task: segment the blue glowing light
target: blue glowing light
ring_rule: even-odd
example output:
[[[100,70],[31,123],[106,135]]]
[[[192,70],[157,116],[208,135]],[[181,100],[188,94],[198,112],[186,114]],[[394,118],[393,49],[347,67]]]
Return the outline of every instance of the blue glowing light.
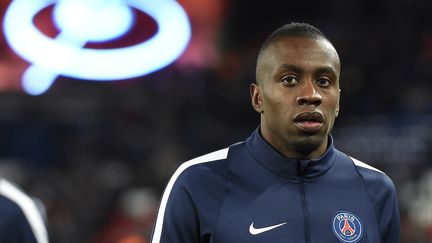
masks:
[[[5,13],[4,24],[4,30],[6,39],[11,47],[20,55],[33,64],[23,75],[23,89],[30,94],[37,95],[46,91],[52,84],[58,75],[63,75],[81,79],[88,79],[98,81],[108,81],[125,79],[141,76],[158,70],[170,64],[182,54],[190,40],[191,32],[188,18],[182,7],[175,0],[59,0],[13,0]],[[82,48],[87,41],[106,41],[120,36],[127,32],[133,22],[133,16],[130,6],[146,13],[156,20],[158,27],[158,31],[152,38],[137,45],[113,49],[90,49]],[[55,24],[59,27],[60,33],[54,40],[42,34],[33,24],[33,18],[38,12],[55,3],[54,16]]]

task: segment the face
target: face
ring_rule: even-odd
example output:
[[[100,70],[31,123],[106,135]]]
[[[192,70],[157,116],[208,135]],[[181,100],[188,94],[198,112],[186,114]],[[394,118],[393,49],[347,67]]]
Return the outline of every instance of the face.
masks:
[[[319,158],[327,149],[328,137],[339,111],[339,103],[340,91],[339,86],[340,64],[339,58],[335,49],[329,42],[323,39],[314,39],[303,37],[282,37],[277,39],[261,53],[257,63],[257,84],[252,84],[251,89],[252,104],[255,110],[261,114],[261,132],[264,138],[268,142],[286,157],[304,159]]]

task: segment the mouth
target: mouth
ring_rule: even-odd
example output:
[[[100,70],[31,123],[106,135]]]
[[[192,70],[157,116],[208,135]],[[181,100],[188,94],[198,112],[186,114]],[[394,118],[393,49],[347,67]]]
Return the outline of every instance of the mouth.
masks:
[[[324,121],[324,117],[320,112],[314,111],[312,112],[303,112],[296,115],[293,120],[295,125],[302,131],[308,133],[313,133],[318,131],[323,125]]]

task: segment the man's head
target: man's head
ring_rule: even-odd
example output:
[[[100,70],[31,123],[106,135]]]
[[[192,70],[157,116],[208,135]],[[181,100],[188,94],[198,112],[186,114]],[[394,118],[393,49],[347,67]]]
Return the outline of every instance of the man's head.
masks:
[[[340,61],[336,50],[327,38],[317,29],[311,25],[300,23],[293,23],[283,26],[272,33],[262,45],[258,55],[256,71],[256,83],[251,85],[251,96],[254,109],[261,114],[261,132],[264,138],[281,153],[288,157],[306,159],[319,157],[326,151],[328,136],[339,111],[339,103],[340,91],[339,87]]]

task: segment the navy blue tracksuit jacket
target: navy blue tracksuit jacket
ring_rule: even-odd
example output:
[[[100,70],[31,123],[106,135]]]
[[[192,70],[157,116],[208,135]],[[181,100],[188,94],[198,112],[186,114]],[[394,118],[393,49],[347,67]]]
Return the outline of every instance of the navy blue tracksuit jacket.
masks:
[[[329,148],[323,156],[316,160],[297,160],[285,158],[263,139],[258,129],[244,142],[235,144],[229,147],[194,159],[182,164],[173,175],[166,188],[162,198],[152,238],[151,243],[296,243],[311,243],[398,243],[400,230],[399,213],[395,188],[390,178],[382,172],[335,149],[329,136]]]

